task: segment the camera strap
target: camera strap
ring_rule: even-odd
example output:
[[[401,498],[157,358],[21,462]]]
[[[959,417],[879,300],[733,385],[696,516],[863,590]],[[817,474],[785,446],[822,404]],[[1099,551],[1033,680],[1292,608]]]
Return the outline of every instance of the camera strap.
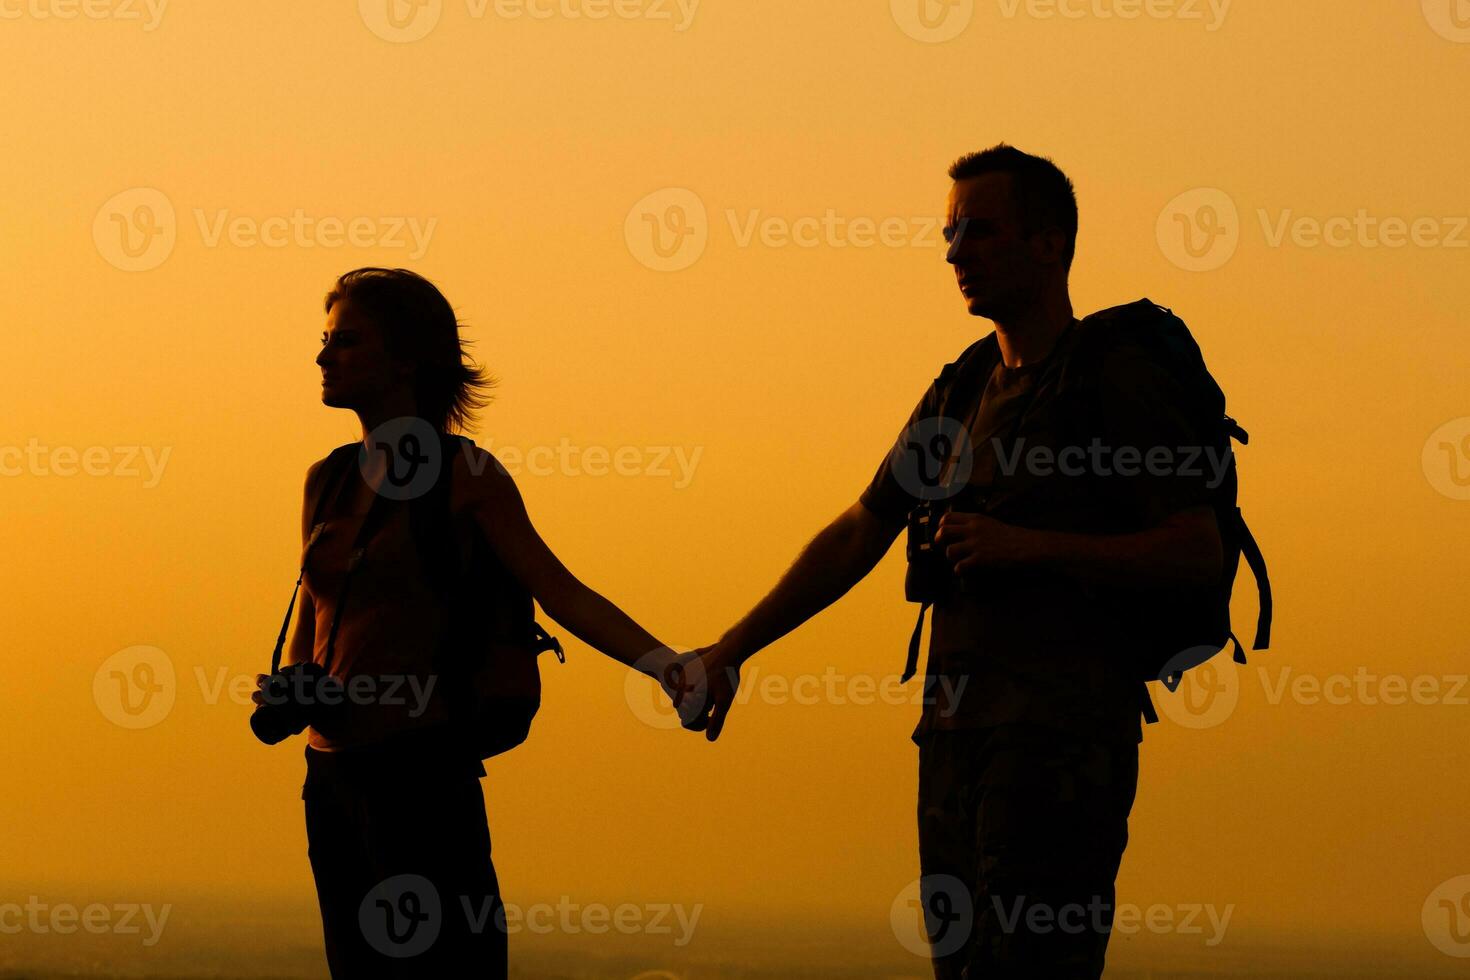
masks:
[[[948,419],[952,398],[957,390],[972,394],[978,386],[982,397],[985,383],[1001,360],[997,337],[993,333],[974,344],[944,368],[935,382],[937,397],[936,416]],[[899,683],[905,683],[916,675],[926,615],[932,604],[932,598],[922,601],[909,642],[905,664]],[[938,486],[949,489],[953,470],[969,437],[969,426],[979,402],[978,397],[962,418],[952,420],[965,427],[963,439],[953,440],[948,456],[943,460],[938,477]],[[930,528],[931,541],[935,529]]]
[[[341,588],[338,595],[328,636],[323,666],[329,674],[334,658],[335,642],[354,573],[360,563],[369,539],[381,523],[388,501],[383,494],[375,491],[368,512],[364,517],[353,540]]]
[[[996,333],[992,333],[965,351],[957,361],[947,366],[936,381],[936,387],[940,389],[936,415],[952,419],[964,427],[964,439],[970,438],[972,426],[978,418],[986,387],[997,368],[1004,364]],[[1041,370],[1033,380],[1010,429],[1008,444],[1014,446],[1040,391],[1058,365],[1066,362],[1066,344],[1079,322],[1075,317],[1059,334]],[[923,601],[909,642],[905,666],[899,682],[905,683],[916,674],[922,640],[924,621],[933,601]],[[943,463],[939,475],[939,485],[949,491],[952,472],[964,448],[963,440],[955,440],[949,456]],[[953,418],[949,414],[953,399],[958,391],[971,399],[961,417]],[[983,514],[994,487],[987,487],[979,509]]]
[[[313,527],[304,546],[300,569],[272,655],[271,674],[279,672],[283,649],[309,555],[323,533],[325,522],[321,519],[329,499],[340,496],[345,477],[350,473],[352,457],[356,455],[361,443],[353,443],[334,450],[323,467],[328,470],[327,483],[317,498],[313,513]],[[359,528],[352,544],[345,576],[337,601],[329,634],[324,666],[329,668],[333,655],[335,640],[352,575],[364,552],[368,540],[381,522],[385,504],[382,494],[374,493],[370,507]]]
[[[324,527],[323,523],[316,523],[304,547],[301,566],[272,655],[271,666],[271,673],[274,674],[279,671],[283,648],[296,601],[303,578],[306,561],[312,548],[319,538]]]

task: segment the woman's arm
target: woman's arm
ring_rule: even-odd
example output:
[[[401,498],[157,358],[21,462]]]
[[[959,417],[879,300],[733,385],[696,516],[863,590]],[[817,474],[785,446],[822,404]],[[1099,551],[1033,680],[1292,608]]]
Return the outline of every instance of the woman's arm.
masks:
[[[302,588],[297,597],[296,624],[284,656],[284,664],[309,662],[313,659],[315,640],[315,615],[314,600],[309,592]],[[315,463],[308,469],[303,496],[301,523],[301,536],[303,551],[311,531],[311,503],[314,485],[323,474],[325,459]]]
[[[462,452],[453,456],[452,509],[457,513],[466,507],[501,561],[533,595],[549,616],[603,654],[662,681],[667,679],[666,669],[681,658],[604,597],[578,580],[559,560],[532,525],[515,482],[485,450],[475,447],[473,465]]]

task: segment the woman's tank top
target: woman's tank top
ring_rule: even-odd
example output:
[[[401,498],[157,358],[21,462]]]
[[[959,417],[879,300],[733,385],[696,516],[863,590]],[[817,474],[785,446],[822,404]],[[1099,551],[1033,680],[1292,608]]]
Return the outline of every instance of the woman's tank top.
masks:
[[[332,663],[326,664],[327,644],[354,540],[367,513],[366,486],[354,467],[324,513],[322,533],[305,561],[303,586],[312,598],[315,611],[314,662],[328,667],[330,674],[344,683],[343,704],[323,730],[310,726],[308,745],[324,751],[378,744],[397,734],[444,724],[448,720],[434,673],[434,657],[448,626],[448,610],[444,599],[431,586],[411,533],[408,503],[384,499],[387,512],[368,542],[353,575],[333,648]]]

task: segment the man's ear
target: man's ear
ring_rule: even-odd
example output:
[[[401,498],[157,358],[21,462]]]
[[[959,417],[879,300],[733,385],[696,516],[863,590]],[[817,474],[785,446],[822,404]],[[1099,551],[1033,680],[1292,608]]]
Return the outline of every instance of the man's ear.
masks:
[[[1046,264],[1064,264],[1068,245],[1068,236],[1064,231],[1058,228],[1035,232],[1032,237],[1033,247],[1036,251],[1037,258],[1041,260]]]

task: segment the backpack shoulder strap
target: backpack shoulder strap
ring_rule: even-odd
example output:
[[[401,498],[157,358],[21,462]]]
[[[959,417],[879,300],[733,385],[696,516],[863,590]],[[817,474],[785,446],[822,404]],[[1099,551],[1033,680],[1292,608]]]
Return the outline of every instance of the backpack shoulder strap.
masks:
[[[439,470],[433,483],[423,495],[409,502],[410,524],[420,557],[429,580],[452,597],[466,571],[463,565],[451,507],[453,478],[457,455],[463,452],[467,439],[461,435],[439,432]]]
[[[968,346],[955,360],[945,365],[934,382],[938,398],[936,414],[942,417],[948,415],[953,395],[961,395],[982,379],[988,376],[1000,359],[997,335],[993,332]]]
[[[307,489],[306,509],[311,513],[311,525],[315,527],[321,523],[328,502],[335,494],[339,493],[352,461],[352,457],[361,444],[356,441],[333,449],[324,460],[313,485]]]

